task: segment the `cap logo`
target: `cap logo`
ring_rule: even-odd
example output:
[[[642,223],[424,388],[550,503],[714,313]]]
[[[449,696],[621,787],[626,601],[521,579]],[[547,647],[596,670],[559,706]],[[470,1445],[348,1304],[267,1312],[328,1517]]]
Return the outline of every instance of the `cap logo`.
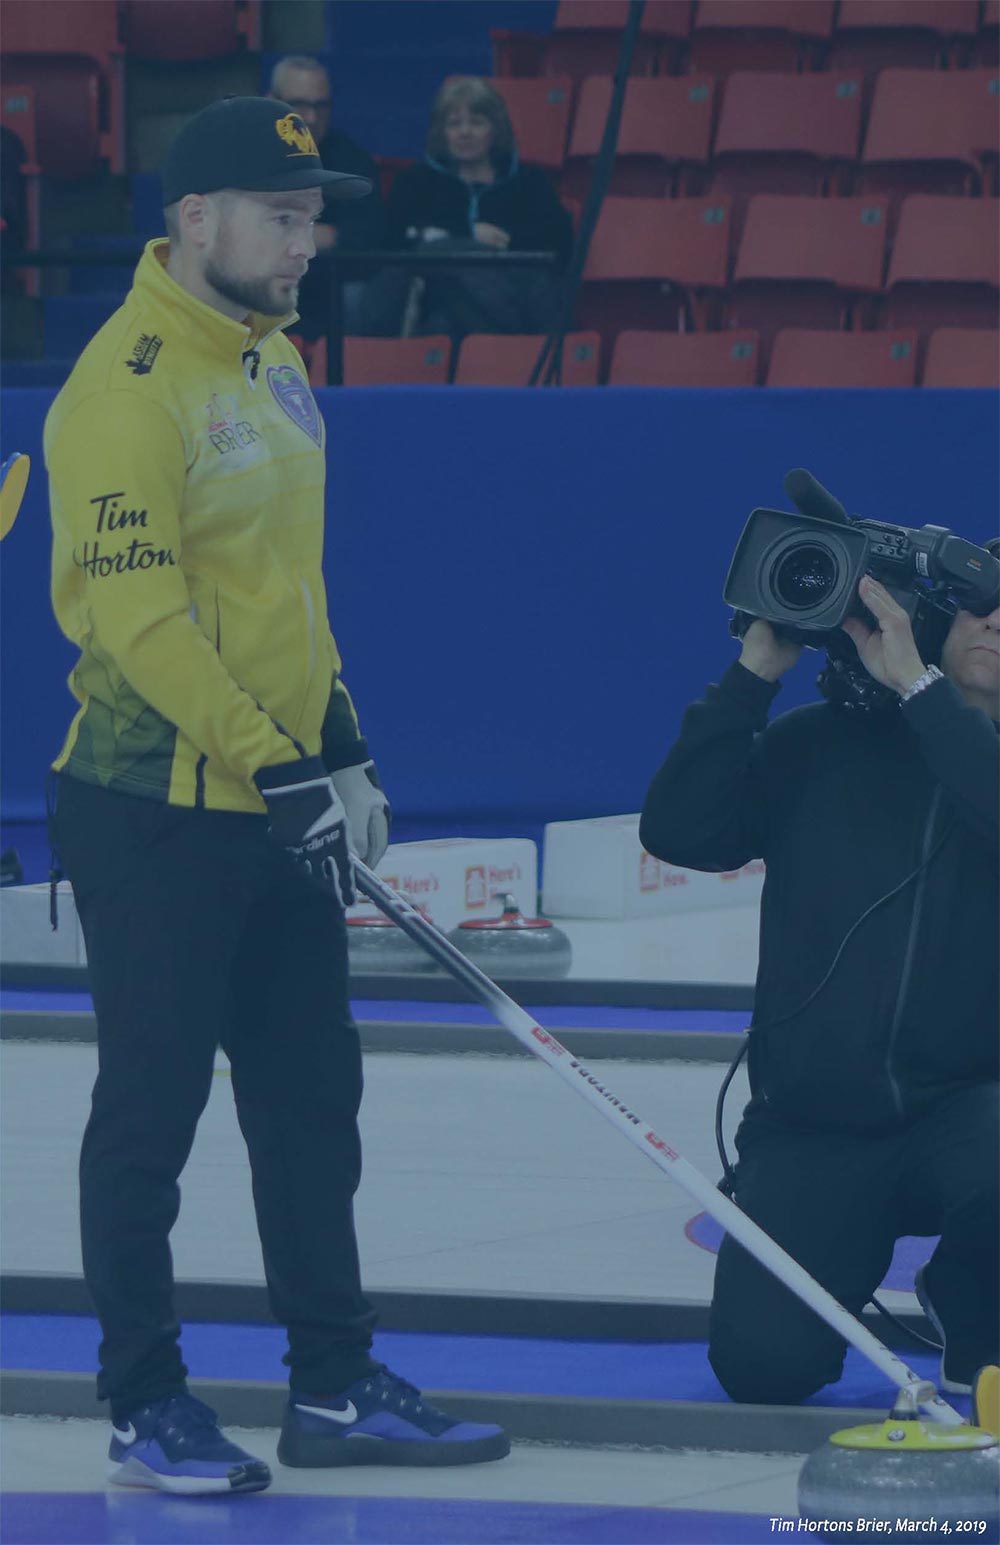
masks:
[[[318,157],[319,153],[315,140],[309,128],[298,115],[290,113],[275,121],[275,129],[280,139],[292,149],[292,153],[307,156]]]

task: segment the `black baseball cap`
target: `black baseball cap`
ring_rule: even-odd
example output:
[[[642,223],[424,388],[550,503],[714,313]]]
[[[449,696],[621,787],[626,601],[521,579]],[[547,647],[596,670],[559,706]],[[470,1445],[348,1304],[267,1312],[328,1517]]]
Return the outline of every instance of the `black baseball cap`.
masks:
[[[169,206],[186,195],[232,189],[247,191],[282,191],[320,187],[326,197],[358,199],[372,192],[372,182],[361,176],[324,169],[312,133],[301,117],[287,103],[271,98],[231,96],[215,102],[194,115],[179,132],[168,153],[162,172],[164,206]]]

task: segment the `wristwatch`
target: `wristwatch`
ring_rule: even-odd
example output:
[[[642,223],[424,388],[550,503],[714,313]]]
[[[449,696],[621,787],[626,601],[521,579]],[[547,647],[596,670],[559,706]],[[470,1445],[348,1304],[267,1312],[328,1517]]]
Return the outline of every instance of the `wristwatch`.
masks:
[[[944,674],[936,665],[931,665],[923,673],[906,691],[901,694],[900,700],[905,703],[939,679],[943,679]]]

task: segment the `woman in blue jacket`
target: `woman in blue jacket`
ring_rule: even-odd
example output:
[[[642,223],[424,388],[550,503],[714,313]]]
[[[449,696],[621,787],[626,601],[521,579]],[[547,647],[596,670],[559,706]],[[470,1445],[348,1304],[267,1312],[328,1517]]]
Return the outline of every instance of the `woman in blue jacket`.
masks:
[[[538,167],[520,163],[508,110],[502,98],[486,81],[461,77],[443,85],[432,106],[425,159],[399,173],[386,202],[386,246],[434,247],[446,242],[450,250],[542,251],[555,253],[557,269],[565,265],[572,246],[572,222],[547,175]],[[405,331],[427,332],[531,332],[550,326],[558,286],[552,271],[540,268],[427,271],[422,280],[423,292]],[[384,288],[379,305],[393,306]],[[401,300],[398,283],[393,288],[397,308]],[[378,331],[388,330],[385,310]]]

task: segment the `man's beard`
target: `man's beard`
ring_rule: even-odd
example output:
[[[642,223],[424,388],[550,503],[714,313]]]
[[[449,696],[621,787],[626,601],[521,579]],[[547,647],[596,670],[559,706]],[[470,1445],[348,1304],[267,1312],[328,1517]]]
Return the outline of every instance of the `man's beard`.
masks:
[[[224,272],[214,259],[209,258],[205,263],[204,277],[216,292],[232,304],[267,316],[284,315],[296,307],[298,296],[298,284],[291,290],[285,303],[276,304],[273,293],[274,280],[238,279]]]

